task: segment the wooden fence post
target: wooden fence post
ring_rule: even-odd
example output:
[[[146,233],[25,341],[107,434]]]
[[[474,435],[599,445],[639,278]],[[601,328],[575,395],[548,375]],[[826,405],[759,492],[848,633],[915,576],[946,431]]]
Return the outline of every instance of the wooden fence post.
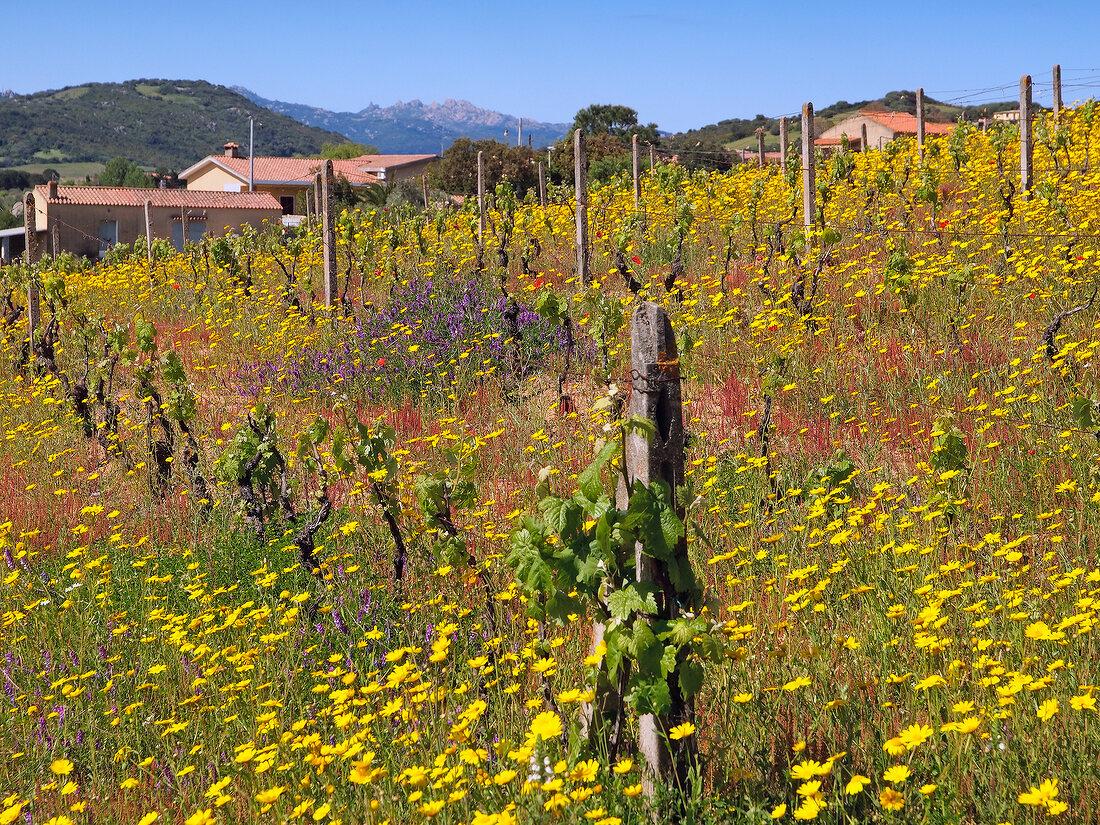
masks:
[[[304,194],[306,217],[307,219],[306,223],[308,228],[312,228],[313,224],[312,192],[311,188],[306,188]]]
[[[656,157],[655,152],[655,147],[651,142],[649,145],[649,156],[650,166],[649,170],[651,175],[654,174]]]
[[[807,233],[811,230],[814,224],[816,208],[816,201],[814,155],[814,111],[812,102],[807,102],[803,104],[802,115],[802,155],[804,226]]]
[[[24,209],[25,261],[29,268],[37,263],[40,257],[37,234],[35,198],[33,192],[26,192],[24,199]],[[30,343],[30,363],[34,364],[34,353],[35,331],[40,324],[41,316],[40,297],[38,285],[35,275],[31,274],[27,286],[28,339]]]
[[[322,221],[323,212],[322,191],[322,177],[321,173],[314,174],[313,191],[314,216],[316,224],[319,228],[323,226]]]
[[[640,207],[640,161],[638,137],[635,133],[632,137],[632,166],[633,184],[634,206],[635,211],[638,211]]]
[[[765,163],[765,154],[764,129],[761,127],[756,130],[758,156],[757,167],[763,170]]]
[[[1031,121],[1032,93],[1032,79],[1030,75],[1023,75],[1020,81],[1020,119],[1019,123],[1020,137],[1020,158],[1021,176],[1020,183],[1021,195],[1026,199],[1032,184],[1032,125]]]
[[[188,232],[188,223],[187,210],[184,205],[181,209],[181,253],[186,249]]]
[[[426,210],[430,207],[429,194],[429,187],[427,175],[423,175],[422,178],[422,183],[424,207]]]
[[[918,157],[923,161],[924,153],[925,129],[924,94],[923,87],[916,90],[916,120]]]
[[[485,218],[485,169],[484,152],[479,150],[477,157],[477,193],[478,215],[478,238],[479,250],[483,249],[484,240]]]
[[[631,360],[633,383],[627,415],[644,417],[656,423],[656,433],[651,441],[636,431],[626,435],[624,447],[624,465],[629,484],[620,479],[615,502],[619,509],[627,509],[631,486],[638,480],[646,486],[659,479],[667,483],[673,495],[684,479],[685,444],[678,350],[669,316],[658,304],[647,301],[637,305],[632,317]],[[674,740],[667,739],[668,731],[674,726],[694,721],[694,702],[684,698],[679,685],[679,673],[675,667],[666,677],[672,704],[667,714],[659,717],[647,713],[639,718],[639,749],[645,758],[649,769],[643,781],[651,797],[658,783],[684,788],[695,747],[695,736]],[[639,582],[655,582],[657,587],[657,621],[668,621],[679,617],[679,600],[666,571],[658,571],[659,562],[644,553],[640,543],[636,548],[636,577]],[[675,559],[687,559],[687,541],[682,535],[674,551]],[[677,515],[684,519],[684,509],[675,504]]]
[[[326,308],[332,308],[338,299],[335,223],[334,180],[333,162],[329,159],[324,162],[321,185],[322,191],[322,226],[324,279]]]
[[[1060,114],[1062,107],[1062,96],[1061,73],[1060,64],[1054,64],[1052,72],[1053,88],[1053,116],[1056,126],[1060,119]]]
[[[867,151],[868,134],[866,122],[861,123],[860,144],[860,153]]]
[[[786,172],[787,157],[788,153],[789,132],[788,117],[782,116],[779,121],[780,159],[780,165],[783,172]]]
[[[576,234],[577,269],[579,281],[582,288],[586,288],[589,271],[588,256],[588,237],[587,214],[588,204],[585,133],[583,129],[576,129],[574,136],[575,174],[575,212]]]
[[[539,162],[538,167],[539,205],[544,208],[547,206],[547,196],[546,187],[545,168],[542,162]]]
[[[150,199],[146,199],[144,205],[145,230],[146,234],[147,258],[147,263],[151,270],[153,261],[152,242],[151,217],[151,211],[152,203]]]

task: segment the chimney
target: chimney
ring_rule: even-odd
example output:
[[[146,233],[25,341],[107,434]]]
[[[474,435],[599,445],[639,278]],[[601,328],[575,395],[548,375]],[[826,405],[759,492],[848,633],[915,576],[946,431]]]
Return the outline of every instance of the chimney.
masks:
[[[227,142],[223,148],[225,157],[236,158],[241,157],[238,144],[233,142]]]
[[[58,197],[58,185],[56,180],[51,180],[47,182],[47,196],[49,200],[56,200]]]

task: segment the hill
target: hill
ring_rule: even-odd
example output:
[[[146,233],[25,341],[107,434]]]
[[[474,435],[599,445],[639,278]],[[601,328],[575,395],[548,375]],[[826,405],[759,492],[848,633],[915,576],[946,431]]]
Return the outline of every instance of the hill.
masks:
[[[288,116],[302,123],[338,132],[357,142],[376,145],[382,153],[439,153],[458,138],[466,137],[472,140],[493,139],[504,142],[516,142],[519,123],[518,117],[478,107],[468,101],[448,99],[443,102],[424,103],[418,100],[399,102],[387,107],[372,104],[357,112],[335,112],[307,105],[266,99],[243,87],[233,89],[256,104]],[[529,136],[535,148],[553,144],[570,129],[570,123],[547,123],[523,118],[523,139],[526,144]]]
[[[758,114],[752,119],[732,118],[713,124],[679,133],[662,140],[662,147],[673,150],[719,152],[743,149],[756,150],[755,130],[764,127],[766,149],[778,150],[779,119]],[[912,90],[890,91],[878,99],[853,102],[842,100],[815,111],[815,123],[819,132],[861,110],[872,109],[916,113],[916,95]],[[931,121],[952,122],[960,117],[972,121],[995,112],[1018,108],[1018,103],[1009,101],[963,107],[951,105],[925,96],[926,118]],[[791,146],[801,133],[799,116],[790,117],[789,132]]]
[[[299,123],[290,117],[268,110],[228,88],[200,81],[142,79],[118,83],[94,83],[25,95],[6,94],[0,97],[0,167],[40,163],[103,162],[120,154],[146,168],[182,169],[207,155],[218,152],[223,143],[231,140],[247,146],[250,115],[256,118],[256,153],[270,155],[317,154],[324,142],[343,142],[343,135]]]

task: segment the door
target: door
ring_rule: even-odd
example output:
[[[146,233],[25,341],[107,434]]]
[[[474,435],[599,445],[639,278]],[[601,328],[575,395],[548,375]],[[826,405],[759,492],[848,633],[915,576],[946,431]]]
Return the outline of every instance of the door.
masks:
[[[99,245],[99,250],[98,257],[103,258],[106,254],[106,252],[118,242],[118,225],[116,220],[105,220],[100,223],[98,235]]]

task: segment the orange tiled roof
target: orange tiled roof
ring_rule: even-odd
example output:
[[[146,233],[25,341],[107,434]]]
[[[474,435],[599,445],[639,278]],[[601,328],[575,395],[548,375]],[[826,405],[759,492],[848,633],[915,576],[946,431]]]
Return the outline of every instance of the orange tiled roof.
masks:
[[[164,189],[86,186],[57,186],[57,198],[49,198],[47,185],[38,185],[35,190],[37,195],[49,203],[108,206],[128,206],[143,207],[146,200],[150,200],[153,207],[168,208],[209,209],[234,208],[282,211],[278,200],[269,193],[243,193],[212,191],[191,191],[180,189]]]
[[[324,161],[316,158],[258,157],[254,157],[253,184],[267,185],[278,184],[294,184],[304,186],[312,183],[315,175],[321,171]],[[224,156],[210,156],[180,173],[180,179],[189,179],[204,164],[208,161],[232,174],[243,182],[247,182],[249,175],[249,159]],[[376,182],[378,178],[375,173],[361,171],[359,159],[333,160],[334,172],[337,176],[343,175],[351,184],[361,186]]]
[[[368,155],[355,158],[350,160],[364,171],[373,171],[393,168],[416,163],[437,158],[439,156],[432,154],[393,154],[389,155]]]
[[[917,131],[917,119],[915,115],[901,112],[883,111],[862,111],[858,113],[892,130],[895,134],[916,135]],[[925,120],[925,135],[949,134],[954,130],[955,124],[948,123],[930,122]]]

